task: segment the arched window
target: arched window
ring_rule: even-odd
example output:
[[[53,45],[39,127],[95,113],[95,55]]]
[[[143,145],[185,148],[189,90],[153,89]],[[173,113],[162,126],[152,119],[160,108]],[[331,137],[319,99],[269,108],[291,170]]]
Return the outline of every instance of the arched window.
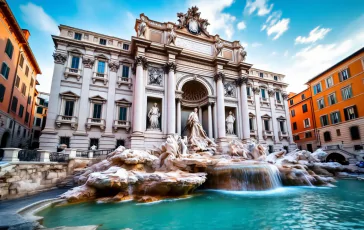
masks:
[[[356,140],[360,139],[360,135],[359,128],[358,126],[354,126],[349,128],[350,130],[350,132],[352,140]]]
[[[331,141],[331,133],[329,131],[325,131],[327,132],[324,132],[324,141],[326,142]]]

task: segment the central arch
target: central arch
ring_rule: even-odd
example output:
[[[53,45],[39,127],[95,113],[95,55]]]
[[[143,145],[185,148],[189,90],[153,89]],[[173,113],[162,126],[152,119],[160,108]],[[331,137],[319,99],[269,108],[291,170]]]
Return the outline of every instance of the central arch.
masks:
[[[186,75],[178,79],[176,86],[177,91],[182,91],[182,88],[187,82],[194,81],[201,83],[206,89],[209,96],[214,96],[214,89],[211,84],[210,84],[208,80],[201,76],[190,74],[192,75]]]
[[[193,80],[185,83],[182,88],[183,93],[182,95],[182,99],[186,101],[192,102],[196,102],[197,103],[204,99],[208,96],[208,91],[204,85],[197,81]]]

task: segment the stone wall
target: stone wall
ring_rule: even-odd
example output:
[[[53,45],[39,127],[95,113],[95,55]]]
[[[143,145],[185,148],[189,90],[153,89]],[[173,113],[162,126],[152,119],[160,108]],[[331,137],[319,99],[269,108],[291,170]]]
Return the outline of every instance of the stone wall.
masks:
[[[0,200],[16,198],[20,197],[34,194],[46,190],[48,190],[56,186],[59,181],[67,177],[69,171],[67,163],[39,162],[10,162],[8,163],[0,164]]]

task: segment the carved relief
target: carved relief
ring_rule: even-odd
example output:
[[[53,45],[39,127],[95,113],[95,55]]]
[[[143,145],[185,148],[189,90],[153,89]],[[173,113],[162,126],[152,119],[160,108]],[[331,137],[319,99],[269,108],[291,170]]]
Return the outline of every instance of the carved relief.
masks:
[[[62,64],[62,65],[66,62],[67,58],[67,55],[66,54],[58,53],[53,53],[53,56],[55,64]]]
[[[163,78],[163,70],[159,68],[151,67],[149,68],[148,69],[148,73],[149,79],[148,83],[149,85],[153,85],[162,86]]]
[[[69,37],[73,37],[73,32],[72,31],[68,31],[68,35]]]
[[[204,19],[200,18],[200,12],[198,12],[199,8],[195,6],[193,7],[188,9],[188,11],[186,14],[182,13],[177,13],[178,21],[178,27],[179,29],[186,28],[191,34],[198,35],[202,32],[207,36],[210,36],[208,32],[207,31],[207,26],[210,25],[207,19]]]
[[[222,80],[224,83],[225,78],[225,74],[223,72],[219,72],[215,74],[214,79],[215,81]]]
[[[164,70],[166,74],[167,72],[167,75],[170,71],[174,71],[175,74],[176,72],[177,66],[175,62],[167,62],[164,66]]]
[[[236,97],[236,86],[232,83],[234,82],[228,82],[224,84],[225,94],[226,97]]]
[[[110,71],[115,72],[117,72],[119,68],[119,66],[120,66],[118,62],[109,62],[109,67]]]
[[[90,58],[83,58],[83,59],[82,61],[85,68],[92,68],[94,64],[95,60]]]

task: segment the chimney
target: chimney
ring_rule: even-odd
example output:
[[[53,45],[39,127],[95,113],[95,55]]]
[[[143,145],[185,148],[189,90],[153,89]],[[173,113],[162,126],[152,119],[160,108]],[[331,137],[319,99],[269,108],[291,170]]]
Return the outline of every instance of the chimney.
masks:
[[[30,37],[30,33],[29,30],[25,29],[22,29],[24,35],[27,41],[28,41],[29,37]]]

